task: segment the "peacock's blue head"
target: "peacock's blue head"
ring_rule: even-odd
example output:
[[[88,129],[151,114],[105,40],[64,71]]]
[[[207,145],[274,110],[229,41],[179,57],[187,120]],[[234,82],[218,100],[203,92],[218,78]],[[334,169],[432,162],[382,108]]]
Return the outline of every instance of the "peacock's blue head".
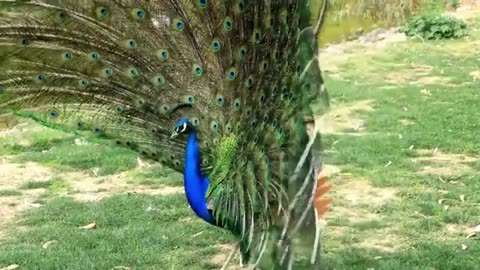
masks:
[[[193,128],[192,124],[189,122],[188,118],[183,118],[179,120],[175,126],[174,130],[171,136],[171,140],[172,139],[181,134],[185,134],[191,131]]]

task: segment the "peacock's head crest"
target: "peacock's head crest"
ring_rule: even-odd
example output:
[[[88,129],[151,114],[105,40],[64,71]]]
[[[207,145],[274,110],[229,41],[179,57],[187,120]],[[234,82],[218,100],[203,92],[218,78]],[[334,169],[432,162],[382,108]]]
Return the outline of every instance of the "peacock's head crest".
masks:
[[[175,126],[175,127],[171,136],[171,140],[172,139],[181,134],[185,134],[191,131],[193,128],[192,124],[189,122],[188,118],[183,118],[179,120]]]

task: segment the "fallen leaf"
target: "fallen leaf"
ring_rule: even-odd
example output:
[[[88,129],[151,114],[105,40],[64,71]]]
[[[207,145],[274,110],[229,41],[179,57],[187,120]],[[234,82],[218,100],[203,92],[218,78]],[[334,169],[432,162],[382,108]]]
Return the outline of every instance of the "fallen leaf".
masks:
[[[80,227],[78,228],[82,229],[90,229],[88,230],[92,229],[96,229],[96,223],[95,221],[91,223]]]
[[[42,205],[38,203],[30,203],[29,206],[33,208],[40,208]]]
[[[193,235],[192,234],[192,238],[198,237],[199,236],[203,234],[204,232],[205,231],[201,231],[197,233]]]
[[[477,235],[478,234],[480,234],[480,225],[476,225],[478,226],[472,227],[467,229],[467,233],[470,233],[467,235],[467,239],[471,238]]]
[[[464,196],[463,194],[459,196],[460,199],[462,203],[465,202],[465,194]]]
[[[445,205],[444,208],[445,212],[446,211],[449,209],[449,205]]]
[[[389,167],[392,163],[392,161],[389,161],[385,166],[385,167]]]
[[[466,245],[462,244],[461,247],[462,250],[466,250],[468,247]]]
[[[48,241],[42,245],[43,250],[44,249],[47,249],[54,244],[58,242],[57,240],[50,240],[52,241]]]
[[[0,270],[13,270],[19,268],[19,265],[15,264],[13,264],[6,267],[2,268],[0,268]]]
[[[477,233],[471,233],[469,234],[468,234],[466,238],[469,239],[475,236],[476,236]]]
[[[442,199],[438,200],[438,203],[441,204],[445,201],[445,199]]]

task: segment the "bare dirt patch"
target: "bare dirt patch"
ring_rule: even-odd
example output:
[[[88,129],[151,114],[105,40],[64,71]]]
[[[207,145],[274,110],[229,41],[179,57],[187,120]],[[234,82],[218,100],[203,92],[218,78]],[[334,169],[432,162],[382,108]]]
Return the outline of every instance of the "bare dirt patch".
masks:
[[[473,157],[462,154],[454,154],[444,153],[437,149],[429,150],[417,150],[417,157],[411,159],[412,162],[417,163],[427,163],[428,165],[423,166],[418,172],[418,174],[423,175],[428,175],[449,176],[460,175],[464,173],[472,170],[469,164],[478,161],[478,158]]]
[[[428,65],[413,65],[413,66],[401,70],[395,71],[385,74],[386,82],[393,84],[399,84],[397,83],[406,84],[419,84],[426,85],[447,84],[450,82],[450,78],[445,76],[430,76],[431,72],[433,71],[433,67]]]
[[[319,177],[326,177],[328,178],[333,176],[339,173],[340,173],[341,169],[339,167],[332,165],[328,164],[324,164],[321,172],[320,173]]]
[[[129,177],[126,172],[103,177],[92,177],[83,172],[73,172],[71,173],[66,173],[62,175],[62,179],[68,179],[68,183],[72,186],[72,189],[64,194],[73,198],[76,200],[84,202],[101,200],[110,196],[123,193],[142,193],[152,195],[169,195],[183,193],[183,187],[162,186],[158,188],[153,188],[141,185],[136,185],[128,183]]]
[[[234,244],[222,244],[214,246],[220,251],[217,254],[212,257],[211,256],[210,262],[221,267],[224,264],[232,250],[234,250],[235,246]],[[228,270],[232,270],[243,269],[239,267],[239,263],[238,252],[237,252],[230,262],[228,266],[225,268]]]
[[[393,28],[389,29],[376,29],[362,36],[357,40],[355,40],[338,44],[332,44],[324,48],[320,49],[320,64],[322,71],[338,77],[342,66],[349,62],[350,60],[359,58],[358,52],[361,51],[361,55],[369,57],[368,56],[373,54],[377,55],[387,48],[392,44],[406,41],[406,36],[398,31],[398,28]]]
[[[362,248],[375,249],[384,252],[393,252],[404,246],[403,244],[404,240],[400,238],[398,234],[388,229],[383,229],[381,230],[376,230],[375,233],[370,235],[366,237],[359,243],[354,245]]]
[[[25,164],[20,164],[10,163],[10,157],[0,157],[0,190],[16,190],[20,185],[29,180],[41,182],[42,181],[46,181],[50,179],[52,174],[50,170],[35,163],[30,162]],[[37,198],[44,190],[42,189],[35,189],[33,190],[22,190],[22,195],[16,196],[8,196],[0,197],[0,227],[16,216],[16,214],[24,210],[39,206],[34,203]]]
[[[480,70],[476,70],[478,71],[474,71],[469,74],[475,79],[473,80],[480,80]]]
[[[59,172],[52,169],[33,162],[22,164],[11,162],[11,157],[0,157],[0,190],[17,190],[23,184],[29,181],[33,181],[38,182],[47,181],[53,178],[59,178],[66,181],[69,187],[66,191],[60,191],[58,195],[68,196],[80,201],[96,201],[120,193],[142,193],[152,195],[167,195],[183,193],[183,187],[161,186],[158,188],[151,188],[147,186],[128,184],[129,177],[124,173],[102,177],[93,177],[83,172]],[[41,207],[41,204],[35,202],[40,195],[46,191],[42,187],[37,189],[32,189],[20,190],[22,195],[14,196],[0,196],[0,228],[16,217],[21,212],[28,209]],[[4,234],[0,229],[0,240]]]
[[[340,239],[348,235],[355,237],[357,241],[352,245],[362,248],[375,249],[386,252],[391,252],[403,246],[401,237],[391,229],[387,228],[370,228],[357,229],[356,226],[367,226],[372,222],[383,222],[381,216],[373,210],[376,207],[384,205],[398,199],[396,195],[399,190],[392,188],[381,188],[372,186],[367,179],[359,179],[347,174],[339,174],[336,178],[336,183],[333,192],[335,196],[331,209],[326,217],[327,222],[340,222],[346,225],[334,226],[327,226],[326,233],[335,239]]]
[[[446,11],[446,15],[458,18],[466,21],[470,21],[475,19],[479,17],[480,11],[480,1],[476,0],[461,0],[459,4],[459,8],[456,9],[451,11]]]
[[[346,180],[342,180],[343,183],[337,183],[335,188],[337,195],[344,199],[341,201],[347,202],[349,206],[353,207],[364,206],[380,206],[397,199],[396,194],[397,190],[393,188],[383,188],[375,187],[370,184],[368,180],[364,179],[358,179],[347,177]]]
[[[316,119],[317,124],[321,133],[324,134],[347,135],[362,135],[365,128],[364,125],[364,120],[359,117],[358,113],[362,112],[366,112],[373,111],[373,100],[364,100],[342,104],[336,107],[332,107],[330,111],[320,117]]]

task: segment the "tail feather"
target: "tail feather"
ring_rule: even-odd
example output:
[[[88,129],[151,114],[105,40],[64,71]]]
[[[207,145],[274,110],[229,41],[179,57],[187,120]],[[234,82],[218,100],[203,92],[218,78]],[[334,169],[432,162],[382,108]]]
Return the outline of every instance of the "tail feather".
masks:
[[[331,186],[327,184],[328,178],[319,175],[317,181],[317,185],[314,197],[314,205],[316,212],[317,216],[317,220],[319,220],[325,216],[329,209],[330,205],[333,200],[332,198],[327,198],[323,197],[327,192],[331,190]]]

